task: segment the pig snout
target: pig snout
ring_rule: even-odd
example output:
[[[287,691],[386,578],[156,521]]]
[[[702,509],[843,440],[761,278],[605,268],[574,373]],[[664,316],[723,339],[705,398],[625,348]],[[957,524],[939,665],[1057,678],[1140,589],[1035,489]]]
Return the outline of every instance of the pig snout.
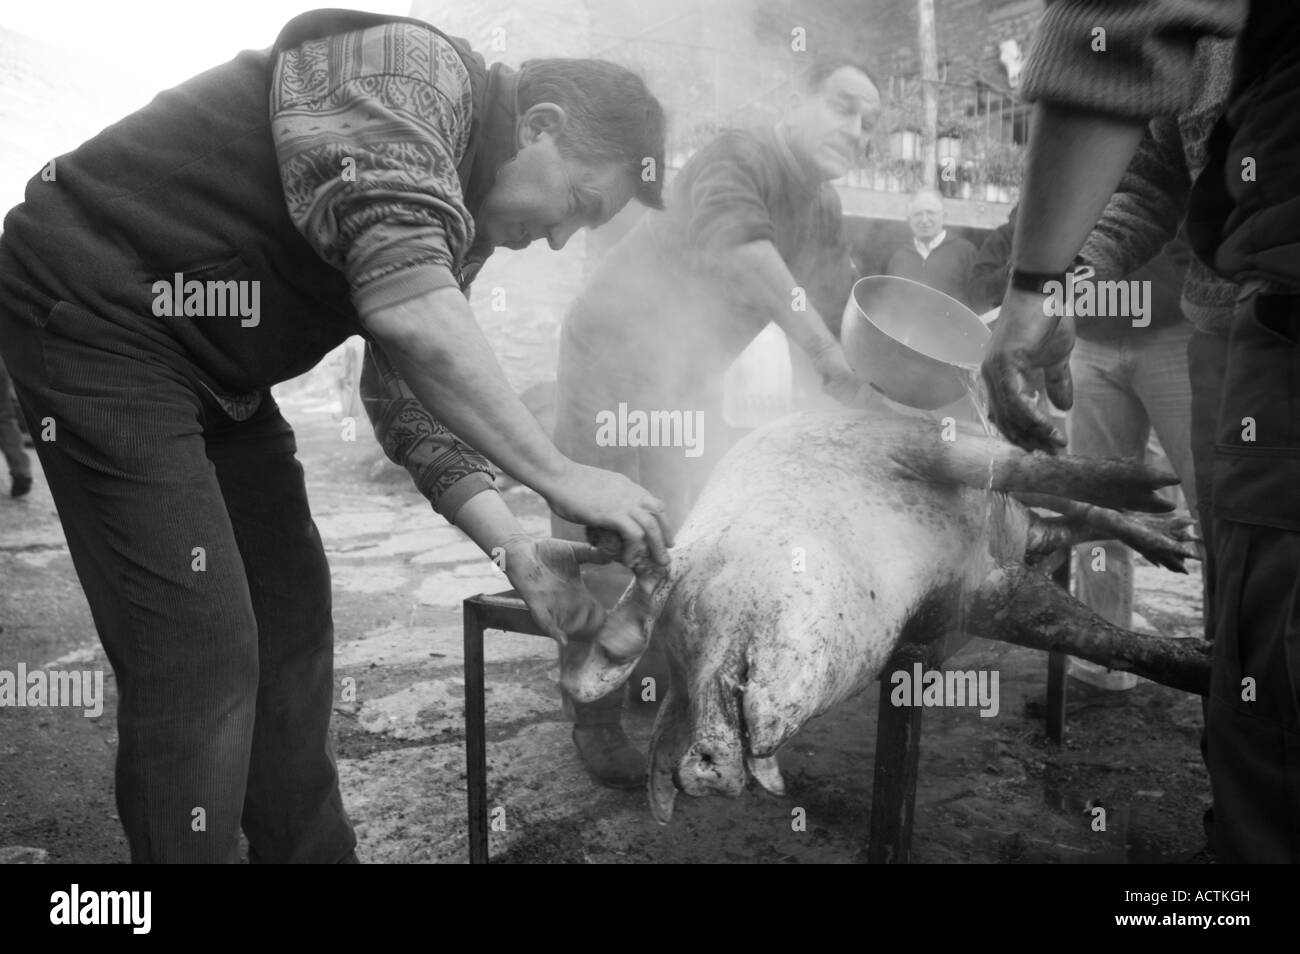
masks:
[[[740,713],[739,682],[734,673],[721,671],[701,680],[694,688],[690,710],[689,742],[675,767],[674,780],[683,793],[695,797],[714,795],[738,796],[744,788],[746,780],[745,755]]]
[[[712,735],[693,741],[677,765],[674,775],[675,784],[685,794],[695,797],[714,795],[738,796],[744,789],[746,778],[743,749],[738,738]]]

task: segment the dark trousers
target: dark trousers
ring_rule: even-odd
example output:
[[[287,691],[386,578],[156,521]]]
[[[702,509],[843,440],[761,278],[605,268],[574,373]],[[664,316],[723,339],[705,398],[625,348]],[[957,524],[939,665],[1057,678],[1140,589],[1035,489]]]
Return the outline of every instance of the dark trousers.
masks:
[[[1203,571],[1204,587],[1203,612],[1205,639],[1213,640],[1214,604],[1214,588],[1216,568],[1213,539],[1213,476],[1216,436],[1228,351],[1228,337],[1198,330],[1193,332],[1187,348],[1188,368],[1191,387],[1191,443],[1198,522],[1204,547]]]
[[[292,430],[267,392],[258,411],[241,423],[227,417],[182,358],[79,308],[60,302],[44,316],[0,302],[0,345],[34,434],[42,417],[55,419],[55,440],[35,442],[76,568],[118,685],[117,804],[134,862],[237,862],[241,826],[249,841],[251,860],[263,862],[337,862],[350,856],[356,841],[342,805],[328,731],[332,702],[332,629],[329,569],[309,508]]]
[[[1214,589],[1214,655],[1207,721],[1208,757],[1214,800],[1214,850],[1223,863],[1300,863],[1300,491],[1300,419],[1292,412],[1300,398],[1300,298],[1254,296],[1240,305],[1229,340],[1213,475],[1215,584]]]
[[[23,439],[17,424],[17,409],[11,397],[11,388],[9,376],[2,360],[0,360],[0,454],[4,457],[11,476],[16,477],[30,477],[30,462],[23,445]]]
[[[1216,604],[1214,595],[1217,569],[1214,540],[1213,477],[1216,436],[1228,350],[1228,336],[1194,330],[1187,346],[1188,369],[1191,388],[1191,418],[1190,437],[1198,524],[1203,545],[1202,554],[1203,606],[1202,614],[1204,639],[1213,641]],[[1208,747],[1209,695],[1202,697],[1203,720],[1199,747],[1208,769]],[[1204,819],[1208,840],[1214,842],[1213,825],[1214,812],[1212,807],[1206,811]]]

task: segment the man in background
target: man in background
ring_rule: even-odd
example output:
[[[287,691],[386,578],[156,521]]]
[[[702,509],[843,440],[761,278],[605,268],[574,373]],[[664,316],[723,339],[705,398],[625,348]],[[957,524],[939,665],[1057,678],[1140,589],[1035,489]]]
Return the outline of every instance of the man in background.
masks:
[[[970,241],[950,233],[944,227],[945,214],[942,198],[936,191],[923,190],[912,196],[908,208],[908,223],[912,238],[893,253],[887,263],[886,274],[911,279],[935,289],[969,305],[968,286],[977,251]]]
[[[710,470],[730,444],[722,419],[723,378],[729,366],[767,325],[774,322],[810,360],[830,394],[845,403],[865,402],[875,393],[854,374],[829,323],[840,316],[852,283],[852,268],[843,236],[840,201],[831,181],[844,175],[861,158],[880,111],[880,94],[865,71],[848,59],[826,59],[804,73],[785,116],[774,128],[725,132],[696,152],[675,178],[666,213],[645,215],[607,255],[565,317],[559,363],[555,441],[561,451],[577,460],[624,473],[666,502],[669,527],[679,528]],[[573,704],[575,745],[592,775],[606,786],[635,787],[643,783],[645,758],[630,745],[620,723],[625,687],[593,704]],[[615,413],[621,405],[638,412],[680,412],[681,419],[700,422],[699,446],[643,446],[605,440],[596,430],[597,415]],[[588,568],[583,575],[593,590],[615,597],[630,577],[620,566]],[[554,536],[582,540],[582,528],[553,518]],[[641,662],[643,672],[656,660],[654,645]],[[641,689],[635,671],[629,685]]]

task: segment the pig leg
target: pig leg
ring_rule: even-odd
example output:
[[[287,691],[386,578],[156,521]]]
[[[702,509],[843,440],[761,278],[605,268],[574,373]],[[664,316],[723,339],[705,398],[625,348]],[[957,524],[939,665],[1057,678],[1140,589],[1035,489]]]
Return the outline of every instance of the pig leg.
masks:
[[[1179,483],[1176,475],[1129,459],[1089,458],[1028,453],[1005,442],[962,432],[956,441],[924,440],[895,454],[895,461],[919,480],[1006,492],[1037,492],[1116,509],[1162,513],[1172,510],[1174,506],[1155,492],[1159,488]]]
[[[1061,548],[1096,540],[1120,540],[1155,564],[1180,573],[1187,573],[1183,559],[1200,559],[1187,531],[1191,523],[1190,519],[1172,516],[1134,518],[1112,510],[1055,498],[1041,503],[1035,501],[1030,505],[1049,507],[1063,514],[1060,518],[1049,518],[1031,514],[1026,553],[1027,560],[1045,556]],[[1017,495],[1017,499],[1027,503],[1038,495]]]
[[[1209,688],[1210,656],[1208,645],[1199,640],[1145,636],[1111,625],[1040,573],[1018,564],[997,568],[975,593],[966,624],[970,634],[1042,650],[1064,652],[1111,668],[1132,672],[1173,688],[1204,695]]]

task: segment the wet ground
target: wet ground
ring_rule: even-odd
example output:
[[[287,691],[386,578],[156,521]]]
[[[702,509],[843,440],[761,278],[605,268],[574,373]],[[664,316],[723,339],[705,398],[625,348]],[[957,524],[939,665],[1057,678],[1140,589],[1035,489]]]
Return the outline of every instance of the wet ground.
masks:
[[[384,463],[362,418],[355,442],[341,440],[336,396],[301,389],[280,401],[298,433],[314,511],[334,573],[337,682],[355,679],[356,699],[340,697],[333,722],[344,799],[358,832],[360,857],[367,862],[465,862],[466,858],[461,601],[469,595],[506,589],[504,577],[415,493],[404,473]],[[1071,702],[1064,743],[1048,743],[1041,719],[1026,715],[1026,701],[1043,695],[1046,655],[1004,644],[976,640],[949,662],[951,668],[999,671],[1000,711],[983,719],[976,708],[927,710],[924,720],[911,859],[925,863],[983,862],[1132,863],[1185,860],[1204,845],[1201,817],[1210,793],[1199,750],[1200,698],[1142,681],[1135,690]],[[501,830],[491,832],[491,858],[501,862],[849,862],[865,847],[870,807],[877,691],[872,689],[807,727],[782,753],[789,794],[781,799],[756,790],[736,799],[680,800],[671,826],[652,821],[642,792],[615,792],[593,785],[577,760],[559,707],[555,646],[547,639],[493,632],[487,635],[489,801]],[[0,708],[0,861],[121,862],[129,857],[111,793],[115,740],[113,682],[68,556],[50,496],[38,475],[36,491],[22,501],[0,500],[0,668],[103,669],[110,697],[101,718],[58,708]],[[1191,636],[1199,629],[1199,581],[1141,565],[1137,573],[1137,608],[1145,621],[1163,634]],[[532,493],[515,487],[506,498],[532,532],[546,531],[545,507]],[[628,716],[629,732],[644,746],[653,720],[650,707],[637,707]],[[1097,806],[1105,809],[1105,831],[1094,830]]]

